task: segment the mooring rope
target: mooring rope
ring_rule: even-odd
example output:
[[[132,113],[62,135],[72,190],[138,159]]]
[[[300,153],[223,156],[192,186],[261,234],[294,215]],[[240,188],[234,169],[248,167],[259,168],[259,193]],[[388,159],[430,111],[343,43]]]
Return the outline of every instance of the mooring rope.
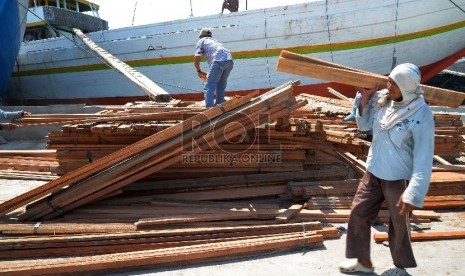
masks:
[[[463,9],[457,4],[453,1],[451,0],[448,1],[450,2],[454,5],[460,10],[465,13],[465,10]]]

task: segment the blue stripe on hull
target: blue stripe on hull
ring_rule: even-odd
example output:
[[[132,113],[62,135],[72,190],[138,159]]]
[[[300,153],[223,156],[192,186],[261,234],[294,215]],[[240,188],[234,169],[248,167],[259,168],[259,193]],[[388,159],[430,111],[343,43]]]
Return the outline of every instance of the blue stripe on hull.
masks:
[[[15,59],[18,53],[20,45],[19,17],[17,4],[15,0],[1,0],[0,3],[0,70],[0,97],[4,98],[8,84],[15,63]]]

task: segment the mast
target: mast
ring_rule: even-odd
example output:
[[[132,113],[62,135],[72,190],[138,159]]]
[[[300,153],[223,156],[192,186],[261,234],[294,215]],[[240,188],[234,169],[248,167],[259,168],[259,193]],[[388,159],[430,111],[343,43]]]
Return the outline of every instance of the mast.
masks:
[[[192,0],[190,0],[190,17],[193,17],[193,11],[192,4]]]

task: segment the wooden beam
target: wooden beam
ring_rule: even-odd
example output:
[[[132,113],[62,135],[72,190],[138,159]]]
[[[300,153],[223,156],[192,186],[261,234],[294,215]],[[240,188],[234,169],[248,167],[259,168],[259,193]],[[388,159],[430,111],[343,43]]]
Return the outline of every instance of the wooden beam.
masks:
[[[276,217],[275,221],[279,223],[286,223],[290,220],[303,209],[305,204],[296,204],[294,205],[293,205],[287,209],[282,213]]]
[[[381,88],[386,86],[388,77],[386,76],[360,70],[317,59],[283,50],[277,64],[276,69],[278,71],[315,78],[341,83],[357,87],[362,87]],[[419,84],[424,91],[425,100],[433,104],[457,108],[461,105],[465,104],[465,93]]]
[[[446,160],[442,158],[438,155],[435,155],[433,156],[434,160],[435,160],[441,164],[444,165],[454,165],[452,164]]]
[[[125,63],[115,57],[114,56],[97,45],[80,30],[76,28],[73,28],[73,32],[92,50],[106,61],[113,68],[121,73],[125,76],[140,88],[152,99],[157,101],[166,102],[171,101],[171,95],[151,80]]]
[[[417,233],[419,232],[412,232],[411,235],[411,240],[414,241],[437,240],[460,239],[465,239],[465,231],[461,230],[452,230],[450,231],[436,231]],[[382,232],[378,232],[380,233],[375,233],[373,237],[374,237],[375,242],[381,242],[388,241],[388,233]]]

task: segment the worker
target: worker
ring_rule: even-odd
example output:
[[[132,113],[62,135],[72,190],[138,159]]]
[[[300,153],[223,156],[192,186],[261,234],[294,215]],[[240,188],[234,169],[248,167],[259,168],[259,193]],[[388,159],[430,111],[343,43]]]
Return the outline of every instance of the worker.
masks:
[[[352,202],[346,241],[346,256],[348,260],[340,263],[339,268],[342,273],[372,273],[374,269],[370,256],[370,248],[371,226],[376,219],[384,200],[389,211],[389,246],[393,264],[380,275],[409,275],[405,269],[417,266],[410,239],[410,225],[409,216],[414,207],[421,208],[424,203],[424,198],[428,190],[431,177],[434,151],[434,118],[431,109],[426,103],[422,95],[423,91],[419,85],[421,78],[418,67],[409,63],[397,65],[390,73],[387,83],[387,89],[375,92],[361,90],[361,100],[356,113],[357,127],[362,131],[373,130],[373,141],[370,147],[366,163],[366,171],[360,182]]]
[[[224,0],[222,6],[221,14],[223,14],[224,10],[226,9],[230,11],[231,13],[233,12],[237,12],[239,8],[239,1],[237,0]]]
[[[31,113],[23,110],[19,111],[5,111],[1,109],[0,110],[0,123],[5,122],[11,122],[12,120],[24,118],[23,117],[26,115],[31,115]]]
[[[212,38],[212,31],[207,28],[203,28],[200,32],[194,55],[194,65],[197,71],[198,77],[205,82],[204,88],[206,108],[209,108],[224,102],[224,96],[228,78],[233,68],[233,59],[231,53],[222,43],[217,40]],[[200,59],[202,56],[206,57],[209,68],[208,74],[202,71],[200,67]],[[215,97],[215,90],[216,92],[216,100]]]

